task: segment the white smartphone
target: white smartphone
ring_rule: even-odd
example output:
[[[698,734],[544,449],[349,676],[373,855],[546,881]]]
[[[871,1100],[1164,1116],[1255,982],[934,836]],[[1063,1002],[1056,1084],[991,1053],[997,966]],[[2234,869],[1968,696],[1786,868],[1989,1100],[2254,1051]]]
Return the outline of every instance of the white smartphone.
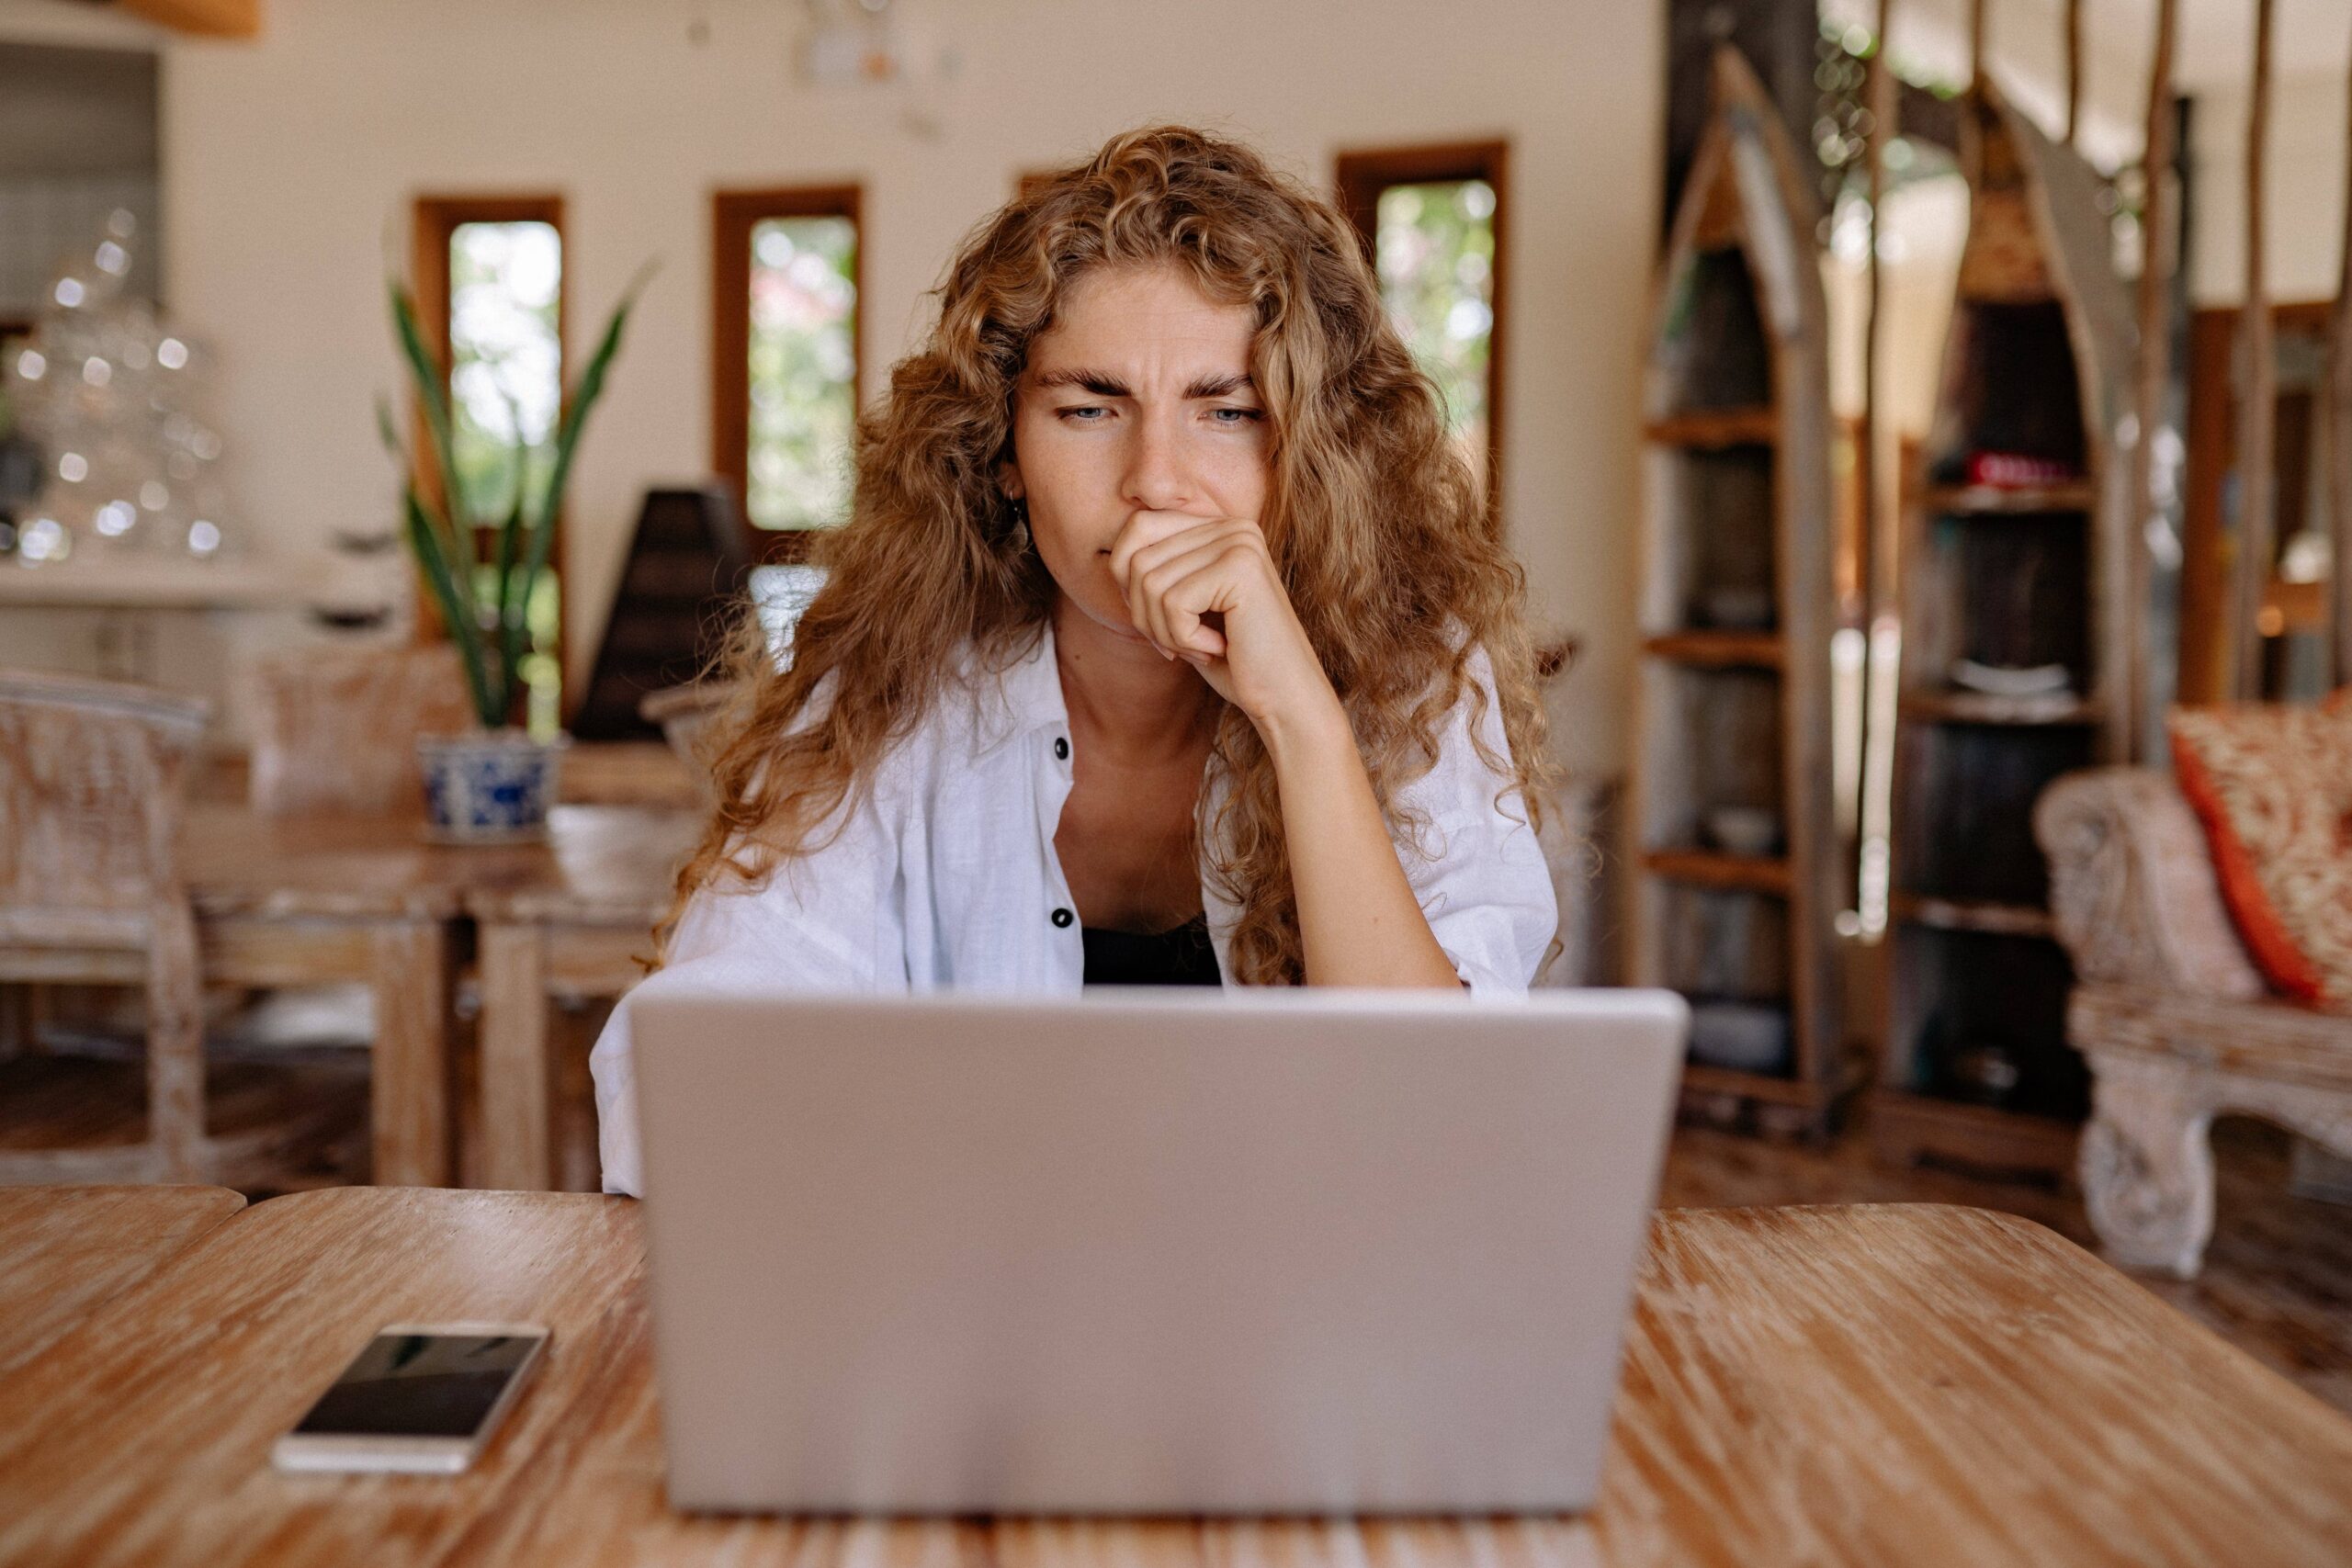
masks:
[[[439,1325],[395,1324],[381,1328],[292,1429],[277,1438],[272,1460],[279,1470],[300,1472],[382,1472],[452,1473],[466,1470],[485,1446],[541,1359],[550,1335],[544,1325],[455,1322]]]

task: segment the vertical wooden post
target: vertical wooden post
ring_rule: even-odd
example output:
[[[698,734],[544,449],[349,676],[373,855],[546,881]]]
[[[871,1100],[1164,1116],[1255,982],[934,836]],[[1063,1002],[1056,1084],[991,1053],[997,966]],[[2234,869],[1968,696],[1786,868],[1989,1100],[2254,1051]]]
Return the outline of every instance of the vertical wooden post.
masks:
[[[1862,587],[1866,606],[1877,603],[1877,577],[1884,562],[1877,500],[1880,379],[1879,355],[1883,331],[1881,313],[1883,212],[1885,191],[1884,153],[1895,101],[1888,62],[1886,25],[1894,0],[1880,0],[1877,21],[1877,43],[1868,67],[1864,102],[1871,121],[1865,150],[1869,214],[1862,379],[1863,399],[1861,434],[1856,457],[1862,508]]]
[[[2335,684],[2352,683],[2352,124],[2346,125],[2346,178],[2343,249],[2340,256],[2338,288],[2329,341],[2325,438],[2328,450],[2333,545],[2330,579],[2329,618]],[[2352,106],[2352,85],[2347,85],[2347,103]]]
[[[151,912],[147,981],[149,1144],[155,1153],[154,1179],[175,1183],[199,1183],[210,1179],[207,1164],[205,1069],[198,939],[193,918],[185,902],[159,902]]]
[[[2082,10],[2081,0],[2067,0],[2065,14],[2065,36],[2064,40],[2067,79],[2067,102],[2064,138],[2065,143],[2072,148],[2077,141],[2083,90]]]
[[[379,926],[372,934],[371,970],[377,1010],[377,1038],[371,1058],[371,1111],[374,1185],[442,1186],[450,1183],[452,1148],[447,1034],[452,969],[447,926],[438,919],[419,918]]]
[[[1970,62],[1970,85],[1972,88],[1983,81],[1984,68],[1988,0],[1971,0],[1969,19]]]
[[[1880,251],[1885,147],[1894,131],[1900,96],[1889,58],[1890,26],[1896,0],[1879,0],[1876,50],[1871,62],[1867,92],[1872,124],[1868,152],[1871,211],[1864,377],[1865,409],[1859,458],[1866,547],[1867,639],[1865,643],[1861,786],[1857,820],[1856,935],[1873,944],[1884,937],[1890,918],[1892,782],[1901,640],[1900,571],[1897,518],[1882,502],[1879,456],[1882,421],[1879,350],[1882,336]]]
[[[551,1072],[546,941],[543,927],[528,921],[486,921],[479,928],[482,999],[479,1102],[481,1106],[483,1180],[492,1190],[548,1191],[555,1187],[551,1132]]]
[[[2177,20],[2177,0],[2159,0],[2144,138],[2142,268],[2138,285],[2138,374],[2134,402],[2137,436],[2132,444],[2129,521],[2132,535],[2128,552],[2131,667],[2121,686],[2128,709],[2124,729],[2127,757],[2144,758],[2154,750],[2160,721],[2148,713],[2147,682],[2153,650],[2147,646],[2151,581],[2148,531],[2155,508],[2154,471],[2157,433],[2162,429],[2170,376],[2170,283],[2176,261],[2171,176],[2176,120],[2172,77]]]
[[[2262,680],[2262,635],[2258,617],[2271,571],[2274,543],[2275,346],[2265,266],[2266,178],[2275,0],[2257,0],[2256,46],[2247,134],[2245,220],[2245,288],[2241,315],[2238,442],[2239,525],[2233,568],[2235,585],[2233,691],[2242,701],[2259,697]]]

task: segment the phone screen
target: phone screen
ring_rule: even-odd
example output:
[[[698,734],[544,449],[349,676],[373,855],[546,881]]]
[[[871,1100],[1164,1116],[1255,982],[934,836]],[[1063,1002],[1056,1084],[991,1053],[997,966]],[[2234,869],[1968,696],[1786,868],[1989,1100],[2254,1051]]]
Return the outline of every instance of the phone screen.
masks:
[[[480,1428],[507,1385],[543,1341],[539,1336],[381,1334],[368,1345],[294,1427],[297,1434],[469,1438]]]

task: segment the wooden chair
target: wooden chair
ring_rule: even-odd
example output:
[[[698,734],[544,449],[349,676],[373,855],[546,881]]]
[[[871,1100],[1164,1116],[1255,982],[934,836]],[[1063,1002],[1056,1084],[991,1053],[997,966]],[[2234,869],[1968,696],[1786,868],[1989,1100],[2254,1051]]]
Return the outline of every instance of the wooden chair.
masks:
[[[413,647],[311,647],[272,654],[255,661],[247,677],[252,738],[248,798],[255,812],[271,816],[322,814],[377,815],[421,813],[423,795],[414,744],[420,735],[463,732],[476,725],[457,649],[447,642]]]
[[[464,732],[477,723],[458,650],[447,641],[415,646],[312,645],[266,654],[247,668],[243,681],[250,733],[247,799],[255,815],[278,818],[311,816],[421,816],[424,801],[415,748],[419,736]],[[229,1060],[287,1061],[290,1052],[345,1052],[364,1048],[375,1036],[374,1010],[366,986],[349,984],[281,988],[246,998],[210,1030],[215,1055]]]
[[[186,767],[208,710],[200,701],[134,686],[54,675],[0,671],[0,981],[143,985],[147,999],[147,1139],[140,1145],[0,1152],[0,1182],[206,1181],[219,1152],[206,1137],[198,943],[193,915],[175,867]]]

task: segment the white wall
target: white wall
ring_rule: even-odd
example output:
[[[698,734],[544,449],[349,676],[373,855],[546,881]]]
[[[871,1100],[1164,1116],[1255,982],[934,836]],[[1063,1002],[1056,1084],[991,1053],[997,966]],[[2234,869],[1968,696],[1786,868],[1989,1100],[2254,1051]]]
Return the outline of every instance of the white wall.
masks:
[[[2347,121],[2346,77],[2338,73],[2283,74],[2273,81],[2266,152],[2265,270],[2268,293],[2277,301],[2325,299],[2335,297],[2343,246]],[[2192,124],[2192,156],[2199,186],[2189,264],[2192,296],[2199,306],[2235,304],[2245,297],[2245,183],[2249,96],[2241,85],[2211,87],[2199,97]]]
[[[386,254],[404,254],[407,201],[419,191],[560,190],[567,197],[570,330],[574,364],[627,277],[650,255],[663,260],[586,444],[572,494],[570,560],[574,657],[591,653],[640,490],[704,472],[707,458],[707,205],[712,187],[857,179],[865,191],[865,358],[869,393],[927,321],[927,292],[957,239],[1009,193],[1015,172],[1085,153],[1114,130],[1157,118],[1188,118],[1244,135],[1320,185],[1342,147],[1504,135],[1513,143],[1506,505],[1542,628],[1580,634],[1589,651],[1562,697],[1561,752],[1575,766],[1614,766],[1623,750],[1638,366],[1657,197],[1663,66],[1660,0],[1482,0],[1437,8],[1410,0],[1101,6],[1069,0],[901,0],[961,63],[933,106],[944,133],[916,135],[890,94],[804,87],[790,64],[804,8],[770,0],[281,0],[258,43],[173,41],[164,62],[164,193],[171,307],[216,348],[235,486],[254,536],[275,549],[315,549],[335,525],[380,525],[391,515],[387,465],[372,434],[371,400],[398,382],[380,304]],[[694,15],[708,18],[707,44],[688,41]]]

